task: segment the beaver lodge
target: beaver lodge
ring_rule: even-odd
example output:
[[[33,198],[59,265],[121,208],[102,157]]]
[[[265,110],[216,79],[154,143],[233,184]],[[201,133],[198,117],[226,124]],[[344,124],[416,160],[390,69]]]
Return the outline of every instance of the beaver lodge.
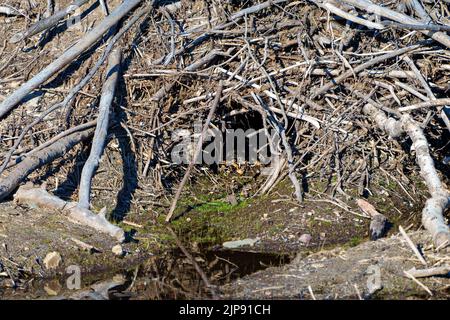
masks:
[[[0,2],[0,257],[0,297],[4,299],[223,299],[228,298],[273,299],[449,299],[450,115],[450,9],[448,0],[296,0],[192,0],[98,0],[5,0]]]

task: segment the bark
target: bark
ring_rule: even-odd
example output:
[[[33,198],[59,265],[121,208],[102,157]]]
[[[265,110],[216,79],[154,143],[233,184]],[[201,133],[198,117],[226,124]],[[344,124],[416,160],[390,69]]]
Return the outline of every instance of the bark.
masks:
[[[90,200],[91,184],[93,176],[99,164],[100,158],[103,152],[107,136],[107,132],[109,124],[109,117],[117,83],[121,59],[121,53],[120,49],[116,49],[111,54],[109,60],[109,65],[107,71],[107,77],[104,83],[99,108],[99,113],[97,123],[90,154],[82,170],[79,193],[79,206],[82,208],[89,209]]]
[[[420,168],[420,173],[428,188],[431,197],[427,200],[424,208],[422,212],[422,223],[427,230],[432,236],[436,247],[443,248],[450,244],[450,232],[443,215],[445,211],[450,205],[450,193],[439,177],[429,150],[428,142],[421,128],[408,114],[403,115],[399,121],[386,116],[384,112],[370,104],[366,104],[362,111],[367,115],[371,116],[380,128],[385,131],[392,138],[398,137],[405,132],[412,140],[417,162]]]
[[[9,96],[0,104],[0,120],[9,112],[20,103],[22,99],[43,83],[70,63],[82,53],[90,47],[97,41],[112,27],[121,19],[143,1],[141,0],[127,0],[118,7],[98,25],[87,34],[76,44],[70,48],[58,58]]]
[[[66,214],[69,220],[75,223],[93,228],[97,231],[108,234],[120,242],[124,242],[125,236],[124,231],[120,228],[110,223],[103,214],[95,214],[91,211],[87,209],[79,207],[77,203],[67,202],[55,196],[50,194],[45,190],[41,188],[34,188],[27,185],[20,187],[14,197],[16,203],[28,205],[28,206],[48,210],[57,211]]]

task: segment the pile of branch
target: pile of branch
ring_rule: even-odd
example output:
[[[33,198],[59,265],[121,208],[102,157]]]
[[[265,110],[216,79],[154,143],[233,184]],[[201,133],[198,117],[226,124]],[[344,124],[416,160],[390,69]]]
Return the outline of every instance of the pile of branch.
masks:
[[[93,13],[103,17],[90,28],[79,32],[75,44],[67,31],[58,27],[75,14],[68,7],[55,10],[42,4],[28,13],[30,20],[35,17],[32,12],[53,12],[45,18],[29,23],[20,15],[11,16],[11,10],[2,13],[23,26],[20,31],[4,28],[9,40],[0,51],[0,144],[1,160],[0,199],[4,199],[16,192],[15,198],[19,202],[66,211],[75,221],[122,239],[123,234],[103,217],[91,212],[91,183],[111,133],[117,128],[124,129],[133,149],[139,187],[155,197],[154,202],[176,189],[166,221],[170,221],[184,187],[195,167],[194,162],[202,152],[203,142],[211,128],[225,132],[248,122],[267,134],[272,129],[279,139],[269,141],[270,152],[277,155],[269,175],[261,182],[258,194],[270,192],[280,180],[288,177],[294,188],[293,197],[301,203],[307,195],[302,185],[309,179],[317,178],[327,182],[325,191],[333,197],[340,195],[347,197],[346,188],[357,188],[361,194],[370,193],[371,172],[378,168],[390,179],[408,181],[407,170],[419,171],[430,192],[422,213],[423,224],[433,237],[436,247],[442,248],[450,244],[450,232],[444,216],[450,204],[450,194],[447,186],[450,170],[441,164],[448,157],[450,130],[450,102],[448,98],[450,69],[449,8],[447,2],[438,7],[427,1],[408,0],[389,2],[364,0],[178,1],[100,1],[101,14],[87,6],[97,1],[77,1],[73,3],[84,10],[79,25]],[[84,164],[79,183],[79,195],[75,204],[58,199],[40,188],[16,188],[28,179],[40,177],[39,169],[70,153],[80,152],[76,144],[91,144],[90,155]],[[199,118],[205,120],[199,143],[195,144],[192,159],[187,172],[170,157],[174,133],[181,129],[191,130]],[[51,60],[44,53],[47,46],[52,46],[51,32],[59,32],[62,39],[67,35],[68,46]],[[29,50],[19,50],[38,37],[41,44]],[[51,96],[53,83],[69,88]],[[36,106],[27,102],[36,93],[42,94]],[[17,79],[25,69],[31,69],[30,75]],[[18,88],[7,86],[15,81],[21,82]]]

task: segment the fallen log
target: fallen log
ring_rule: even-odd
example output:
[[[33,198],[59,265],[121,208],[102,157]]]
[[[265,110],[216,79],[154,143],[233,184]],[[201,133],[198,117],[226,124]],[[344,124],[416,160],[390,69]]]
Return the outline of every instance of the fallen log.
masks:
[[[116,49],[110,54],[109,63],[106,75],[106,79],[104,83],[99,108],[99,113],[90,154],[83,168],[81,176],[79,192],[79,206],[82,208],[89,209],[90,203],[91,182],[94,174],[99,164],[100,158],[103,152],[107,136],[107,132],[109,124],[109,117],[117,83],[121,60],[121,49]]]
[[[50,194],[45,190],[41,188],[36,188],[25,185],[19,188],[14,197],[14,201],[19,204],[27,205],[33,208],[37,208],[60,212],[66,214],[68,219],[73,222],[81,225],[90,227],[98,231],[109,235],[120,242],[124,242],[125,236],[124,231],[120,228],[112,224],[108,221],[103,213],[95,214],[91,211],[87,209],[79,207],[77,203],[67,202],[55,196]]]
[[[76,44],[70,48],[58,58],[46,67],[31,79],[25,83],[17,90],[6,98],[0,105],[0,120],[9,112],[20,103],[22,99],[70,63],[82,53],[90,47],[97,41],[112,27],[121,19],[143,1],[141,0],[127,0],[119,6],[98,25],[95,27]]]
[[[407,114],[401,116],[400,120],[396,120],[388,116],[382,111],[370,104],[366,104],[363,108],[363,112],[374,120],[380,129],[384,130],[391,138],[396,138],[403,134],[407,134],[412,141],[415,150],[417,162],[420,168],[420,173],[428,189],[431,196],[426,202],[425,206],[422,212],[422,222],[424,226],[432,236],[436,247],[441,248],[448,246],[450,243],[450,233],[449,228],[444,219],[443,213],[450,205],[450,193],[439,177],[429,150],[428,142],[420,126]]]

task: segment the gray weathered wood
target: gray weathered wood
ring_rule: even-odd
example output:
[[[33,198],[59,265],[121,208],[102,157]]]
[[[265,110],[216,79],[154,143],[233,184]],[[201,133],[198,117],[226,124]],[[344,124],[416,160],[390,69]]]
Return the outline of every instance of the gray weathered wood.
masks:
[[[94,136],[91,149],[90,154],[83,168],[81,176],[79,192],[79,206],[83,208],[89,209],[90,200],[91,184],[93,176],[99,164],[100,158],[103,152],[107,136],[111,107],[113,101],[119,73],[121,57],[121,52],[119,49],[115,49],[110,55],[106,78],[103,87],[99,108],[99,112]]]
[[[42,166],[64,155],[77,144],[86,139],[92,134],[92,130],[87,130],[80,132],[76,132],[57,141],[53,144],[35,153],[21,162],[5,177],[0,180],[0,201],[12,193],[28,176],[30,174]]]
[[[24,32],[20,32],[16,34],[10,39],[10,43],[16,43],[22,40],[33,36],[56,25],[66,16],[74,11],[79,7],[83,5],[90,0],[76,0],[66,8],[60,10],[54,14],[44,19],[37,22]]]
[[[127,0],[118,7],[98,25],[87,34],[76,44],[63,53],[62,55],[50,64],[8,97],[0,104],[0,119],[1,119],[16,106],[30,93],[69,64],[82,53],[90,47],[121,19],[143,1],[141,0]]]

